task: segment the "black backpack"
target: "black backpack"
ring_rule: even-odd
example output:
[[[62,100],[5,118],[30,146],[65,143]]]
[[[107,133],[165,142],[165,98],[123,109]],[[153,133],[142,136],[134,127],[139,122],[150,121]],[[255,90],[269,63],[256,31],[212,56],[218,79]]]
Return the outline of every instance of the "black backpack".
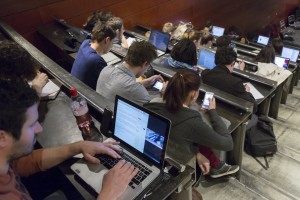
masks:
[[[277,142],[273,129],[273,124],[269,118],[264,116],[260,116],[262,117],[259,117],[256,126],[251,127],[246,133],[245,142],[245,149],[246,153],[247,153],[255,158],[265,169],[269,168],[268,163],[266,159],[266,156],[271,156],[277,152]],[[260,157],[258,156],[262,156],[265,158],[266,166],[265,166],[255,157]]]

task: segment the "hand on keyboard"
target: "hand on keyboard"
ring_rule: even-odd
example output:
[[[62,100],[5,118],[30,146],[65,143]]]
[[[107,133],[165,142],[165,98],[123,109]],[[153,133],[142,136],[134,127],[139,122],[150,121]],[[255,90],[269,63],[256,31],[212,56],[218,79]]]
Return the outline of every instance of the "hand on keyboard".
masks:
[[[133,177],[140,171],[131,164],[123,160],[121,160],[104,176],[103,180],[102,189],[97,199],[99,200],[110,199],[116,199],[120,197],[124,192],[127,186]]]

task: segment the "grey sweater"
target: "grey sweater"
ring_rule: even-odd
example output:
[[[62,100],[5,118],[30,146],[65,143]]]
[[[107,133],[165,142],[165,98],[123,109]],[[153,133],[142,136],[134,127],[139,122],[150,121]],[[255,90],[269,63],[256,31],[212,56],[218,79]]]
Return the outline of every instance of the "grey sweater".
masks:
[[[191,109],[183,107],[180,111],[174,114],[169,112],[166,108],[164,103],[148,103],[143,106],[171,120],[171,132],[169,138],[167,150],[167,154],[174,159],[183,164],[186,164],[198,151],[197,147],[200,145],[207,146],[216,149],[220,150],[229,151],[233,149],[233,143],[231,135],[225,125],[221,118],[217,114],[216,110],[209,110],[208,112],[213,129],[206,124],[203,120],[199,112]]]

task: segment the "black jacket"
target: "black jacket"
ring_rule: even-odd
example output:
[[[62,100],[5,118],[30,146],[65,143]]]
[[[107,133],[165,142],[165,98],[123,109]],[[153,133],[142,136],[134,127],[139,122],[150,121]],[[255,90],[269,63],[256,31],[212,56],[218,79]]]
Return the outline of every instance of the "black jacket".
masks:
[[[250,102],[254,103],[254,112],[256,112],[256,101],[250,92],[246,92],[245,87],[243,84],[243,80],[239,78],[232,75],[229,70],[226,66],[219,65],[214,68],[210,70],[208,69],[202,71],[201,75],[203,82],[204,83],[208,85],[231,94],[235,96],[246,100]]]

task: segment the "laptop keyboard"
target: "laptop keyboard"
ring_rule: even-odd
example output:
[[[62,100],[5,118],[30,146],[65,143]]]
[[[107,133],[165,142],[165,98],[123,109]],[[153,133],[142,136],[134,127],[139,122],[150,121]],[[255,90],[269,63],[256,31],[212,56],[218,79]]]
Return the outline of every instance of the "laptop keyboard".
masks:
[[[139,169],[139,171],[137,175],[133,178],[129,184],[130,187],[134,189],[134,188],[142,182],[152,171],[134,159],[125,153],[123,153],[122,158],[123,159],[131,163],[134,167]],[[106,168],[110,169],[114,167],[120,160],[121,159],[116,159],[109,156],[107,155],[101,154],[97,156],[97,157]]]

